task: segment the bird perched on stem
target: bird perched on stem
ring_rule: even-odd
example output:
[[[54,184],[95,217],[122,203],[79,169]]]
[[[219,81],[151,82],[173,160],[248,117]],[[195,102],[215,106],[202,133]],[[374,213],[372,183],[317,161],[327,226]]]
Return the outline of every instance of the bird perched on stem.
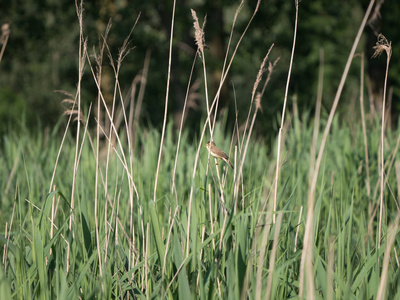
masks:
[[[226,153],[225,153],[220,149],[217,147],[213,141],[208,141],[205,146],[208,150],[212,156],[220,160],[222,159],[223,160],[233,169],[234,168],[232,164],[229,162],[229,158]],[[216,164],[217,164],[220,162],[218,161]]]

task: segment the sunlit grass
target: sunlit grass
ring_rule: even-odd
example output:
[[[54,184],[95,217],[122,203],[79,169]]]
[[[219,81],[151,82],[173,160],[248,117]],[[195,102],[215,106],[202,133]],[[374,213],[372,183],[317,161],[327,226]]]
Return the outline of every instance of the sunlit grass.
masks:
[[[133,202],[133,234],[130,228],[129,186],[123,166],[115,154],[111,155],[107,186],[109,192],[105,198],[103,182],[99,187],[99,230],[103,275],[99,271],[97,244],[95,239],[94,192],[95,159],[90,144],[85,141],[77,174],[76,205],[71,213],[69,203],[72,182],[73,150],[73,138],[68,137],[61,156],[54,183],[56,192],[46,194],[51,177],[60,139],[50,133],[33,138],[26,134],[5,136],[1,168],[1,189],[3,193],[1,230],[9,232],[0,236],[7,252],[3,260],[2,298],[11,295],[18,298],[72,298],[104,295],[108,297],[169,297],[192,297],[255,298],[258,289],[265,289],[269,278],[271,286],[271,297],[280,298],[296,297],[297,292],[308,184],[308,154],[312,131],[307,124],[307,117],[303,116],[305,123],[291,120],[284,147],[285,161],[281,169],[282,181],[278,199],[278,210],[282,215],[281,223],[272,223],[270,205],[274,163],[268,146],[256,139],[251,140],[252,151],[245,164],[243,184],[240,189],[239,203],[235,206],[233,192],[233,171],[222,162],[216,167],[227,177],[223,189],[225,203],[221,203],[220,188],[212,176],[217,169],[210,159],[210,172],[206,175],[208,153],[205,147],[201,154],[199,168],[194,182],[195,192],[191,222],[189,256],[185,256],[187,231],[188,202],[196,141],[189,141],[187,133],[183,134],[176,176],[176,195],[171,190],[171,176],[174,164],[176,131],[170,125],[166,135],[165,154],[161,165],[159,188],[156,205],[152,204],[155,163],[160,135],[155,129],[140,132],[132,173],[140,197]],[[378,198],[368,198],[365,187],[365,178],[363,139],[361,128],[355,134],[335,121],[327,147],[318,184],[314,220],[314,274],[316,294],[325,299],[329,295],[341,298],[375,298],[378,289],[389,224],[395,220],[397,211],[394,197],[397,193],[395,172],[388,174],[388,185],[394,194],[385,191],[385,222],[381,249],[377,249],[377,216],[372,223],[372,232],[368,232],[370,213],[369,204],[376,205]],[[387,295],[398,294],[397,255],[398,241],[395,239],[387,272]],[[370,153],[372,195],[379,194],[377,159],[377,150],[371,146]],[[374,129],[375,122],[368,125],[370,145],[379,145],[379,128]],[[225,142],[218,127],[214,137],[222,146]],[[275,251],[273,275],[268,272],[272,251]],[[387,140],[388,145],[395,145],[395,135],[390,133]],[[67,229],[70,213],[75,217],[71,230]],[[261,287],[257,285],[257,272],[261,266]],[[269,232],[265,248],[261,248],[263,236]],[[257,262],[263,250],[264,256],[263,267]],[[105,167],[103,161],[100,168],[104,177]],[[387,146],[386,158],[390,158],[390,150]],[[304,212],[298,224],[301,206]],[[279,225],[280,229],[277,235],[274,228]],[[295,245],[297,229],[298,233],[296,252]],[[55,226],[51,232],[51,218]],[[68,246],[71,253],[67,262]],[[10,178],[14,163],[14,173]]]

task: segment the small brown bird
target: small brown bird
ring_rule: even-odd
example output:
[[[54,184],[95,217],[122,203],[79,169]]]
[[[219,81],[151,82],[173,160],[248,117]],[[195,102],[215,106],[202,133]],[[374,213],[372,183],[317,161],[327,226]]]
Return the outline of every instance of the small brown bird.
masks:
[[[230,162],[229,163],[229,158],[226,153],[225,153],[220,149],[217,147],[213,141],[208,141],[205,146],[208,150],[212,156],[220,160],[221,159],[223,159],[232,169],[234,168]],[[218,164],[219,160],[217,163]]]

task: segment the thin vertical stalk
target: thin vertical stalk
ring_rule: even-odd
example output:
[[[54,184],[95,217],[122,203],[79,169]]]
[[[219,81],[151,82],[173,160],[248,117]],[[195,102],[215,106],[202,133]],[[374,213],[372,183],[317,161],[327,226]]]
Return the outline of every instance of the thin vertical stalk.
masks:
[[[168,107],[169,93],[171,73],[172,53],[172,48],[174,28],[175,9],[176,5],[176,0],[174,0],[173,7],[171,26],[170,42],[169,51],[168,73],[167,78],[166,97],[165,102],[165,106],[163,124],[162,132],[161,137],[159,153],[157,165],[156,175],[155,177],[153,205],[156,205],[156,200],[157,188],[159,173],[161,162],[162,155],[164,142],[165,133],[167,116]]]
[[[74,210],[75,202],[74,196],[76,185],[76,177],[78,166],[79,139],[80,135],[80,122],[79,118],[81,114],[81,85],[83,73],[84,64],[84,60],[86,52],[86,42],[83,37],[83,3],[81,0],[79,8],[77,1],[75,1],[76,9],[78,17],[79,23],[80,32],[79,37],[80,37],[79,48],[79,71],[77,89],[77,97],[78,105],[78,118],[77,125],[76,142],[74,163],[73,176],[72,188],[71,195],[71,212],[75,211]],[[72,232],[72,224],[74,217],[74,213],[72,213],[70,217],[69,224],[69,228]]]
[[[392,51],[391,47],[391,43],[389,43],[384,36],[380,34],[378,37],[378,41],[375,47],[374,46],[375,52],[373,57],[379,56],[384,50],[387,55],[387,62],[386,66],[384,86],[383,95],[382,112],[381,123],[381,130],[380,153],[380,164],[381,162],[380,171],[380,211],[379,216],[378,239],[378,248],[380,248],[381,244],[382,224],[383,220],[384,198],[385,167],[384,156],[384,150],[385,128],[385,121],[386,99],[387,83],[389,67],[391,56]]]
[[[95,228],[99,263],[100,272],[100,276],[102,276],[102,269],[101,254],[102,252],[100,246],[99,228],[98,219],[98,190],[99,168],[99,161],[100,139],[100,125],[97,121],[96,132],[96,137],[97,141],[96,146],[96,155],[95,160],[96,158],[95,185],[95,205],[94,209],[95,215]],[[98,66],[97,81],[101,84],[102,72],[102,64],[105,45],[108,34],[111,27],[111,22],[109,22],[106,28],[105,35],[101,47],[100,52],[98,57],[96,57],[97,62]],[[100,92],[98,92],[97,103],[97,119],[100,120],[101,114],[101,99]],[[105,234],[107,234],[107,221],[105,224]],[[106,219],[107,214],[105,214]],[[107,253],[107,250],[104,252]]]
[[[292,68],[295,48],[296,42],[297,31],[298,15],[298,10],[299,2],[300,1],[296,0],[295,5],[296,11],[295,22],[293,42],[291,55],[288,74],[286,85],[283,108],[282,111],[281,124],[279,129],[278,140],[276,168],[275,181],[275,185],[273,203],[273,211],[276,212],[277,201],[278,185],[279,181],[280,161],[280,157],[282,138],[282,129],[284,124],[286,108],[287,104],[287,98]],[[274,213],[273,218],[273,223],[275,223],[276,217]]]
[[[199,53],[199,55],[202,61],[203,70],[204,84],[206,107],[208,117],[210,118],[209,95],[208,97],[207,76],[206,65],[204,51],[204,28],[206,21],[206,17],[204,20],[203,25],[201,28],[200,26],[196,12],[192,9],[191,10],[192,16],[194,20],[195,36],[198,49],[197,53]],[[213,140],[213,130],[211,124],[211,122],[208,122],[210,134],[210,140]],[[216,115],[217,111],[216,109],[215,113]]]

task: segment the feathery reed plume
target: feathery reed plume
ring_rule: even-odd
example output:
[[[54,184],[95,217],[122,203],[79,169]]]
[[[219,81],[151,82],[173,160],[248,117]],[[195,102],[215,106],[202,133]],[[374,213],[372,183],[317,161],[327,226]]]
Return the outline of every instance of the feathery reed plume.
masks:
[[[280,59],[280,57],[277,57],[273,63],[269,62],[268,69],[268,74],[263,86],[261,93],[261,95],[263,95],[265,91],[266,87],[268,84],[271,78],[271,76],[277,63]]]
[[[72,116],[76,115],[77,116],[73,119],[73,123],[74,122],[79,120],[84,126],[86,123],[82,110],[74,108],[75,106],[75,101],[71,99],[64,99],[60,102],[63,103],[70,104],[72,108],[68,108],[64,111],[63,115]]]
[[[199,54],[203,54],[204,53],[205,41],[204,29],[206,22],[206,15],[204,19],[203,25],[204,26],[200,27],[198,18],[196,12],[192,9],[191,8],[191,13],[194,20],[193,24],[194,26],[195,32],[195,36],[196,44],[198,47]]]
[[[206,21],[206,17],[204,18],[204,22],[202,27],[200,27],[198,19],[196,12],[192,9],[191,10],[192,16],[194,20],[195,36],[196,43],[198,47],[197,52],[202,61],[203,70],[205,95],[207,114],[210,119],[211,119],[211,113],[210,109],[208,92],[207,83],[208,82],[207,78],[206,63],[204,53],[204,45],[205,47],[204,39],[205,41],[204,34],[204,28]],[[208,123],[207,121],[210,132],[210,140],[213,140],[213,129],[209,120]],[[215,116],[217,113],[217,107],[215,110]]]
[[[378,36],[378,40],[373,48],[375,51],[371,58],[374,58],[379,57],[383,52],[384,51],[385,51],[389,60],[390,60],[392,52],[391,42],[389,42],[383,34],[379,34]]]
[[[253,86],[252,95],[253,98],[254,96],[256,91],[260,82],[261,82],[263,73],[265,73],[266,69],[265,67],[267,60],[269,56],[269,54],[272,49],[274,45],[275,44],[272,44],[267,54],[264,58],[257,74],[256,80]]]

